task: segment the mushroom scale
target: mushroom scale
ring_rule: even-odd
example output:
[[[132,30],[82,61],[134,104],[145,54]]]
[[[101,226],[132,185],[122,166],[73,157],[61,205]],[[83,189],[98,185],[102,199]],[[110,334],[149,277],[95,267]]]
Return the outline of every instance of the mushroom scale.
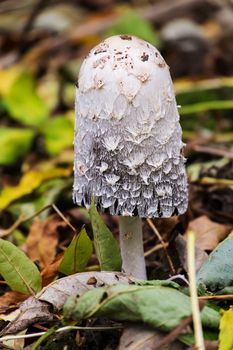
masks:
[[[184,166],[185,160],[181,152],[184,145],[182,141],[182,135],[173,86],[168,67],[158,50],[150,44],[134,36],[122,35],[110,37],[92,49],[82,64],[79,75],[79,82],[76,94],[76,112],[74,145],[75,149],[75,160],[74,169],[75,173],[73,197],[75,202],[79,205],[89,206],[93,197],[97,206],[103,211],[107,211],[113,215],[148,217],[167,217],[184,213],[187,208],[187,179]]]

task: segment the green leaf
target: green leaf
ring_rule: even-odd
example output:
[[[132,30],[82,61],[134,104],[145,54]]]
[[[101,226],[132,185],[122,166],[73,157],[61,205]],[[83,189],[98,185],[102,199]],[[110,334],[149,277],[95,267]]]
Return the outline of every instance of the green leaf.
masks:
[[[65,316],[77,320],[86,319],[92,317],[99,317],[108,318],[119,321],[123,321],[144,322],[155,328],[159,328],[162,330],[169,331],[178,325],[183,319],[191,314],[190,298],[177,290],[172,288],[160,286],[140,286],[119,284],[114,286],[94,289],[87,292],[79,298],[73,303],[72,308],[64,308]]]
[[[64,306],[64,316],[69,320],[75,320],[77,321],[94,317],[100,317],[118,321],[141,322],[145,323],[154,328],[158,328],[165,331],[169,331],[181,323],[180,322],[191,314],[191,307],[190,298],[175,288],[163,286],[163,283],[154,281],[154,285],[145,286],[121,284],[100,288],[95,288],[85,293],[80,297],[76,298],[72,297],[68,299]],[[218,312],[208,307],[204,307],[203,326],[215,325],[218,329],[219,321],[219,317]],[[218,320],[217,324],[214,323]]]
[[[184,115],[202,113],[211,110],[231,110],[233,107],[233,102],[232,100],[228,100],[224,101],[225,100],[221,100],[217,101],[212,101],[200,102],[193,104],[187,105],[183,105],[179,111],[180,115]]]
[[[1,148],[0,157],[0,165],[11,165],[22,159],[22,158],[29,150],[32,144],[33,139],[35,134],[33,130],[25,129],[14,128],[0,127],[0,150]]]
[[[209,255],[208,259],[204,262],[197,275],[197,279],[198,287],[200,288],[204,286],[207,289],[211,291],[216,291],[225,287],[232,285],[233,277],[233,258],[232,260],[233,252],[233,236],[231,235],[217,246],[213,252]]]
[[[222,315],[220,323],[219,343],[219,350],[232,350],[233,348],[233,310],[231,307],[230,309],[226,311],[222,311]]]
[[[114,238],[111,232],[105,224],[96,209],[93,200],[92,202],[89,211],[92,226],[94,237],[94,243],[97,256],[100,264],[101,270],[106,271],[121,271],[121,257],[118,243]]]
[[[78,272],[83,272],[91,256],[93,249],[92,243],[89,237],[86,232],[85,228],[83,227],[79,234],[73,238],[72,242],[70,244],[66,250],[63,258],[59,266],[58,271],[59,271],[66,275],[70,275],[75,273]]]
[[[26,294],[35,294],[41,290],[41,277],[39,272],[35,264],[19,249],[13,244],[5,240],[0,239],[0,273],[3,277],[6,282],[12,290],[20,292]]]
[[[4,97],[4,102],[8,110],[11,117],[16,120],[26,125],[35,126],[40,126],[42,122],[46,120],[48,116],[48,108],[44,102],[37,93],[35,89],[35,82],[33,76],[26,72],[22,72],[16,79],[12,85],[10,89],[8,94]]]
[[[201,319],[202,325],[208,328],[209,329],[216,329],[218,330],[220,319],[219,311],[214,309],[211,304],[210,306],[206,305],[203,309],[201,313]]]
[[[63,150],[67,148],[72,146],[73,140],[74,128],[73,121],[65,116],[61,116],[47,121],[45,126],[41,130],[45,137],[45,145],[48,151],[51,155],[57,155]]]
[[[136,11],[128,10],[122,14],[120,18],[111,28],[106,34],[106,37],[114,35],[126,34],[130,35],[134,35],[139,37],[149,42],[158,47],[160,42],[158,36],[155,32],[153,27],[149,21],[147,21],[140,16]]]

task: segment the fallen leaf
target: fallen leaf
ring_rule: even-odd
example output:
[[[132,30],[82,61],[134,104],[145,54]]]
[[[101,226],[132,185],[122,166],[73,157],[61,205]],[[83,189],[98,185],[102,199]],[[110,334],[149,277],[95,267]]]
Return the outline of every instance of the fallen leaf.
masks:
[[[133,322],[142,322],[154,328],[165,331],[169,331],[178,326],[183,319],[191,315],[191,305],[190,298],[177,289],[178,285],[172,282],[168,285],[167,281],[153,281],[148,281],[147,284],[123,284],[119,283],[114,285],[100,288],[95,288],[87,292],[80,296],[68,298],[63,309],[66,320],[73,320],[77,321],[94,317],[98,317],[111,320]],[[202,317],[201,318],[203,326],[213,326],[218,328],[219,324],[219,316],[218,312],[206,306],[202,311]]]
[[[75,236],[66,250],[58,270],[64,274],[66,275],[70,275],[79,272],[83,272],[92,254],[93,250],[93,246],[91,241],[89,237],[86,232],[85,228],[83,227],[78,235]]]
[[[51,179],[59,177],[66,177],[70,175],[72,169],[62,168],[50,168],[52,169],[47,169],[39,171],[40,170],[33,170],[29,171],[23,175],[18,186],[8,187],[4,188],[0,195],[0,209],[4,209],[10,204],[20,198],[31,193],[36,189],[44,182]]]
[[[6,282],[12,290],[20,292],[26,294],[33,294],[37,292],[41,289],[41,279],[40,274],[35,264],[18,248],[12,243],[2,239],[0,239],[0,273],[3,277]]]
[[[230,310],[222,310],[222,316],[220,322],[219,345],[219,350],[232,350],[233,348],[233,308],[228,309]]]
[[[39,261],[41,268],[43,268],[48,265],[54,260],[56,253],[56,249],[58,242],[58,234],[57,229],[61,226],[63,227],[67,225],[56,216],[58,215],[52,215],[45,221],[35,220],[30,229],[30,231],[26,241],[26,250],[27,254],[31,259],[33,261]]]
[[[44,322],[52,320],[54,312],[61,310],[68,297],[75,297],[78,295],[83,295],[86,291],[95,290],[102,294],[103,290],[101,287],[106,286],[118,285],[118,283],[122,286],[124,284],[129,286],[133,283],[139,283],[133,286],[138,288],[145,287],[160,287],[172,289],[170,286],[179,286],[175,283],[170,281],[137,281],[133,278],[122,273],[114,272],[84,272],[65,277],[55,281],[46,287],[35,297],[30,297],[22,303],[17,311],[8,315],[10,318],[13,313],[13,320],[2,330],[1,335],[9,333],[15,333],[27,327],[36,322]],[[212,329],[218,328],[219,322],[218,312],[208,307],[204,307],[202,311],[202,322],[204,326],[214,328]],[[183,298],[186,300],[190,299],[185,295],[181,293]],[[92,302],[96,303],[98,299],[94,298]],[[173,299],[169,301],[175,305],[174,300]],[[125,306],[123,311],[127,313]],[[162,317],[166,317],[166,315],[161,315]],[[172,312],[173,305],[170,311]]]
[[[58,273],[58,268],[60,264],[63,257],[64,253],[59,253],[61,254],[58,254],[53,262],[47,266],[41,271],[42,283],[43,286],[46,286],[54,280]]]
[[[24,337],[17,339],[18,338],[14,339],[8,340],[3,341],[3,344],[12,349],[13,347],[13,349],[22,350],[26,348],[24,348],[25,342],[25,338]],[[24,329],[24,330],[16,334],[18,335],[22,335],[22,336],[26,334],[27,330],[28,329]]]
[[[185,270],[188,271],[187,258],[187,242],[185,238],[180,234],[176,237],[175,242],[175,243],[180,262]],[[208,254],[200,248],[195,245],[195,267],[196,271],[198,271],[206,260],[207,260],[208,256]]]
[[[186,233],[184,237],[186,237],[188,231],[190,230],[194,232],[195,234],[195,245],[202,249],[203,250],[207,250],[211,251],[216,248],[216,247],[220,241],[221,241],[228,236],[227,235],[231,232],[232,228],[232,226],[220,224],[215,222],[211,221],[207,216],[203,215],[191,221],[188,226]]]
[[[0,313],[3,313],[8,311],[10,306],[14,306],[28,298],[28,295],[20,293],[20,292],[13,291],[9,291],[0,296]]]
[[[51,304],[55,310],[60,310],[63,306],[68,296],[72,296],[81,295],[85,292],[91,289],[106,285],[112,285],[118,283],[132,283],[134,279],[122,273],[118,272],[82,272],[84,273],[79,273],[62,278],[53,282],[48,286],[42,289],[42,290],[37,296],[39,300],[44,301]],[[89,283],[89,281],[94,279],[95,283]]]
[[[36,297],[30,297],[23,302],[20,306],[18,310],[14,311],[15,319],[8,324],[0,333],[0,335],[3,335],[11,333],[15,333],[22,330],[26,328],[30,325],[39,322],[47,322],[52,321],[53,315],[50,310],[50,304],[40,302]]]
[[[140,324],[135,324],[133,325],[128,325],[123,331],[120,341],[118,350],[153,350],[155,345],[164,337],[164,334],[154,330],[153,328],[149,328],[148,326],[144,326]],[[185,346],[181,343],[176,341],[166,346],[166,350],[183,350]],[[165,347],[162,347],[161,350],[165,350]]]
[[[233,262],[232,258],[233,250],[233,236],[232,234],[218,245],[213,252],[211,252],[207,259],[202,266],[198,272],[197,277],[197,281],[199,288],[203,287],[208,290],[212,291],[217,291],[225,287],[232,286],[233,276]]]
[[[89,290],[104,285],[112,285],[118,283],[131,283],[134,279],[122,273],[112,272],[84,272],[65,277],[55,281],[46,287],[35,297],[30,297],[21,304],[17,312],[14,312],[15,318],[4,328],[0,334],[2,335],[10,333],[15,333],[26,328],[33,323],[51,321],[53,318],[53,311],[61,310],[66,300],[70,296],[80,295]],[[90,279],[95,279],[95,283],[89,283]]]

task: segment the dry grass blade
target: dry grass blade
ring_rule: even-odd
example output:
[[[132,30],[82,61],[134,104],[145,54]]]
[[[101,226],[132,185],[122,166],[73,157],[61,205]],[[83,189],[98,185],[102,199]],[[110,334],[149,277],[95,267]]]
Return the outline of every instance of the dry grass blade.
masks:
[[[193,320],[195,340],[195,348],[198,350],[205,350],[204,340],[203,335],[200,314],[199,305],[196,286],[196,282],[195,259],[195,236],[193,231],[188,231],[187,238],[187,245],[188,265],[189,279],[190,283],[189,287],[190,291],[191,303],[192,308]]]

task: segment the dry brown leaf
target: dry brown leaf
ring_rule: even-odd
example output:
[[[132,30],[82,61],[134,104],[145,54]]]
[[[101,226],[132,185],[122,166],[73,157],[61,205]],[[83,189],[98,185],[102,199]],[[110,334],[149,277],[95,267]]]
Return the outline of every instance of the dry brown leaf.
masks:
[[[46,301],[46,302],[51,304],[55,310],[60,310],[63,306],[68,296],[81,295],[90,289],[98,287],[112,285],[118,283],[132,283],[135,279],[126,275],[126,274],[118,272],[89,272],[77,273],[60,279],[53,282],[37,294],[37,298],[42,301]]]
[[[187,260],[187,243],[185,237],[180,234],[176,237],[175,242],[175,243],[179,258],[182,265],[185,270],[188,271]],[[199,247],[195,245],[195,268],[197,272],[201,267],[204,262],[208,257],[208,254],[200,248]]]
[[[64,253],[62,253],[58,255],[52,263],[47,266],[41,271],[42,281],[42,285],[45,286],[46,286],[53,281],[56,276],[58,272],[58,268],[60,264],[63,257]]]
[[[13,321],[8,324],[0,333],[0,335],[11,333],[15,333],[22,330],[26,328],[30,325],[39,322],[47,322],[53,320],[53,315],[50,310],[50,304],[40,302],[37,298],[33,296],[34,297],[30,297],[23,302],[18,309],[14,311],[14,317]]]
[[[133,324],[135,325],[130,325],[125,328],[122,334],[119,345],[118,350],[153,350],[155,346],[165,335],[159,332],[152,329],[147,326],[143,326],[139,324]],[[186,347],[178,341],[176,341],[166,346],[161,347],[160,350],[182,350]]]
[[[9,307],[12,306],[14,306],[28,298],[28,295],[23,294],[19,292],[14,291],[10,291],[0,296],[0,313],[3,313],[9,311]]]
[[[191,230],[195,233],[196,242],[195,243],[196,246],[203,250],[207,250],[212,251],[219,243],[221,241],[232,231],[232,226],[228,225],[225,225],[214,222],[210,220],[207,216],[203,215],[191,221],[188,226],[187,230],[184,236],[186,238],[187,233],[190,229]]]
[[[30,257],[32,261],[39,261],[41,268],[47,266],[52,263],[55,257],[56,253],[56,249],[58,242],[58,227],[67,225],[59,219],[56,215],[54,215],[49,217],[46,221],[35,220],[31,227],[28,237],[26,241],[26,254]]]
[[[45,322],[53,320],[53,312],[62,308],[67,298],[73,296],[81,295],[85,292],[96,287],[112,285],[118,283],[132,283],[135,279],[119,272],[82,272],[84,273],[79,273],[59,279],[47,286],[35,297],[30,297],[21,304],[17,313],[13,319],[0,333],[0,335],[11,333],[15,333],[26,328],[30,325],[37,322]]]

